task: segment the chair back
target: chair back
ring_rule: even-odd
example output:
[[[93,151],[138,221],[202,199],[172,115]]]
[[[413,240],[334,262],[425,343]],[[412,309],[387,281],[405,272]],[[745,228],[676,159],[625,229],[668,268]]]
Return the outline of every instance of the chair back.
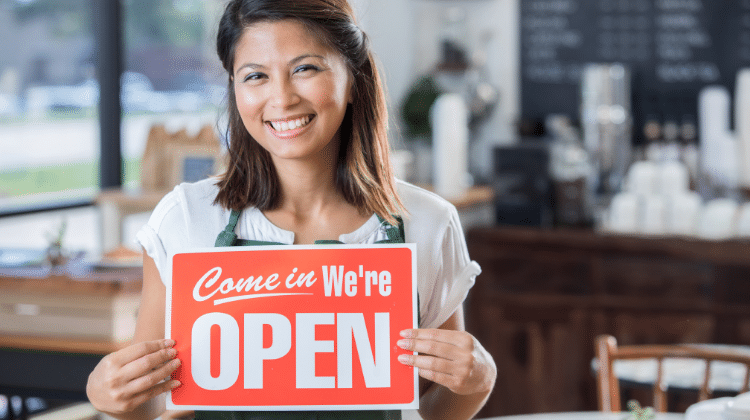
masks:
[[[667,388],[663,375],[663,363],[665,359],[674,358],[683,358],[704,360],[706,365],[698,392],[698,400],[702,401],[711,397],[712,391],[709,386],[713,361],[719,361],[745,364],[744,380],[740,392],[747,392],[749,388],[750,372],[750,354],[739,353],[729,348],[718,348],[684,344],[676,345],[636,345],[618,346],[616,339],[610,335],[602,335],[597,338],[595,351],[598,359],[597,382],[599,409],[604,412],[617,412],[622,411],[619,383],[613,368],[614,361],[632,359],[655,359],[657,363],[656,379],[652,385],[653,397],[653,407],[656,412],[667,412]]]

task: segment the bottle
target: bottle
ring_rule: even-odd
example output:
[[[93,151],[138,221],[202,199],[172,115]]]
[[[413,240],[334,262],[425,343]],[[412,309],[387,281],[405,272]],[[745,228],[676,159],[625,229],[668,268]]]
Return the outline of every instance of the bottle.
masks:
[[[581,137],[577,129],[573,127],[567,119],[561,118],[552,124],[554,140],[551,148],[550,171],[553,184],[554,207],[555,221],[557,225],[572,226],[590,226],[593,221],[593,209],[594,203],[591,182],[594,172],[589,156],[582,144]]]
[[[657,119],[653,117],[646,121],[643,130],[646,141],[645,152],[645,160],[656,162],[662,161],[662,146],[661,142],[662,132],[662,125]]]
[[[684,115],[680,128],[680,161],[687,167],[690,180],[690,189],[694,191],[698,189],[699,164],[700,152],[698,145],[697,135],[698,131],[695,119],[691,116]]]
[[[661,154],[661,162],[670,162],[679,161],[681,153],[680,154],[681,148],[679,143],[680,135],[680,127],[675,120],[666,120],[662,127],[663,139]]]

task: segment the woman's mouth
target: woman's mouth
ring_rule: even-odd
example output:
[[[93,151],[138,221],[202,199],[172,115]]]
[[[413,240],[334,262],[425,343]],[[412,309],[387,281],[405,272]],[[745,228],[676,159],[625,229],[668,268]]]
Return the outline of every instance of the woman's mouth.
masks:
[[[298,129],[304,127],[309,124],[314,117],[314,115],[309,115],[302,117],[288,120],[284,120],[268,121],[268,123],[273,129],[275,132],[282,133]]]

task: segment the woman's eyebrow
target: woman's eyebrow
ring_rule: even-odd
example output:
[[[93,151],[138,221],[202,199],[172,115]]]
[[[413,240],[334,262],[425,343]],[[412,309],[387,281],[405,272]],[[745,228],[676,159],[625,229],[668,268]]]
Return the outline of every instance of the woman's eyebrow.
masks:
[[[236,69],[235,73],[236,73],[245,68],[256,69],[263,69],[266,67],[262,65],[254,63],[245,63]]]
[[[325,57],[321,55],[315,54],[303,54],[289,61],[289,64],[292,65],[297,63],[307,58],[317,58],[325,61]]]
[[[325,57],[321,55],[317,54],[303,54],[296,57],[289,61],[288,65],[293,65],[305,59],[310,58],[317,58],[325,61]],[[245,63],[236,69],[235,73],[245,68],[249,68],[255,70],[260,69],[264,69],[267,67],[263,65],[255,63]]]

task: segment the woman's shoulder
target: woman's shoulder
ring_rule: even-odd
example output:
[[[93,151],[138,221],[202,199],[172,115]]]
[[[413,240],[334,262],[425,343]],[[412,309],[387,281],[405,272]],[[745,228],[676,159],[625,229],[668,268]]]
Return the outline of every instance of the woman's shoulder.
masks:
[[[428,190],[406,182],[398,181],[397,190],[405,209],[404,219],[405,235],[408,242],[427,244],[427,248],[432,249],[437,253],[445,238],[453,231],[461,231],[458,213],[454,205],[442,197]]]
[[[217,215],[223,212],[221,206],[214,204],[214,200],[218,191],[215,178],[209,178],[192,183],[181,183],[163,197],[152,213],[151,222],[160,225],[163,219],[183,219],[190,215],[192,219],[206,217],[213,213]]]
[[[198,205],[205,203],[212,204],[218,191],[215,178],[207,178],[200,181],[189,183],[181,183],[177,185],[163,197],[159,204],[172,205],[177,204],[188,203],[192,205]]]
[[[398,179],[397,184],[397,190],[400,197],[408,214],[407,217],[412,218],[417,217],[435,220],[447,219],[457,212],[455,206],[447,200],[435,193],[410,183]]]

